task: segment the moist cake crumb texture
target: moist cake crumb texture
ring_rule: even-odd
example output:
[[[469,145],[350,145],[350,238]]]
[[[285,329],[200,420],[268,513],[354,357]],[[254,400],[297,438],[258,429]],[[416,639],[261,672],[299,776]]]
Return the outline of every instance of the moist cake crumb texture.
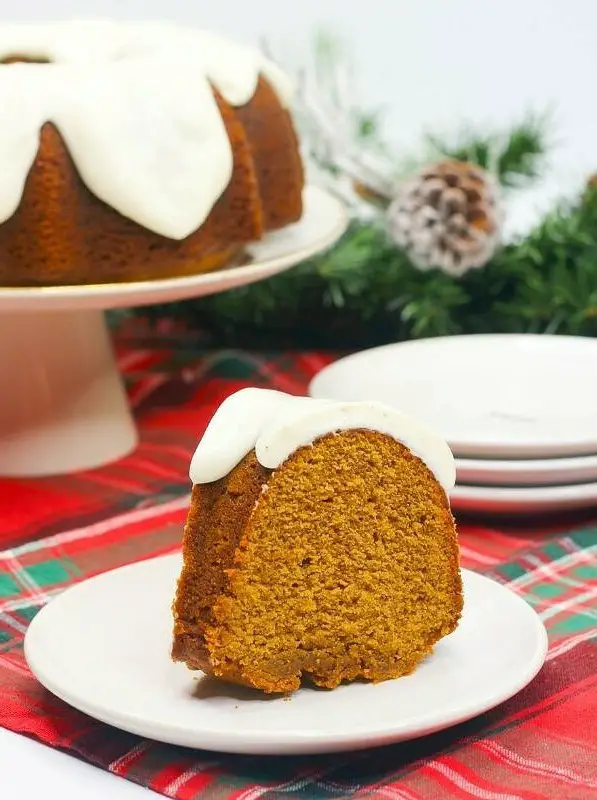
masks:
[[[364,680],[378,682],[412,673],[439,640],[457,627],[463,604],[456,530],[445,491],[427,465],[402,444],[384,433],[358,429],[326,434],[312,444],[298,448],[277,470],[263,468],[253,450],[221,480],[195,485],[183,540],[183,567],[175,596],[172,658],[219,678],[273,693],[294,692],[304,680],[330,690],[345,681]]]

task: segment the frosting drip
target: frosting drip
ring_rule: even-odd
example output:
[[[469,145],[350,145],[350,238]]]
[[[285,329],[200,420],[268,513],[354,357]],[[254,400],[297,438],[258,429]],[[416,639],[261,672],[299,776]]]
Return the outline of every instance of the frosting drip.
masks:
[[[268,80],[285,106],[291,95],[288,79],[277,67],[257,51],[204,31],[186,29],[167,23],[72,22],[43,25],[0,25],[0,60],[16,56],[50,61],[44,64],[18,63],[0,67],[0,162],[4,166],[0,190],[0,224],[10,218],[19,206],[27,176],[37,153],[40,129],[50,121],[61,133],[83,181],[94,194],[124,216],[165,237],[181,240],[200,228],[231,179],[233,164],[231,145],[212,91],[212,84],[231,105],[245,105],[254,94],[260,74]]]
[[[193,456],[190,467],[190,478],[193,484],[209,483],[224,478],[253,448],[260,464],[269,469],[277,469],[296,449],[310,444],[324,435],[352,429],[367,429],[388,435],[406,446],[428,466],[447,493],[455,485],[455,466],[453,456],[446,442],[432,430],[394,409],[377,402],[341,402],[291,396],[280,392],[258,389],[244,389],[227,398],[213,416]]]

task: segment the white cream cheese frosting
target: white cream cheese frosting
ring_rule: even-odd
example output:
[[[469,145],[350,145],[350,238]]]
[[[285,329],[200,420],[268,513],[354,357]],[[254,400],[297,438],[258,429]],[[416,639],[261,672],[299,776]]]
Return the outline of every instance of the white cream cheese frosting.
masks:
[[[283,105],[288,106],[292,90],[286,75],[258,51],[202,30],[180,27],[172,23],[88,21],[35,24],[0,24],[0,60],[12,57],[45,60],[51,63],[18,63],[0,66],[0,224],[10,218],[19,206],[27,177],[37,153],[41,128],[50,121],[60,132],[83,181],[90,191],[122,215],[163,236],[180,241],[201,226],[230,181],[233,168],[232,148],[212,90],[212,84],[231,105],[240,106],[252,98],[261,74],[269,81]]]
[[[194,453],[190,467],[190,478],[193,484],[209,483],[223,478],[254,448],[259,464],[273,471],[300,447],[307,446],[324,435],[352,429],[367,429],[388,435],[407,447],[428,466],[447,493],[455,484],[455,462],[448,444],[429,428],[395,409],[377,402],[342,402],[291,396],[277,391],[250,388],[241,390],[227,398],[216,411]]]

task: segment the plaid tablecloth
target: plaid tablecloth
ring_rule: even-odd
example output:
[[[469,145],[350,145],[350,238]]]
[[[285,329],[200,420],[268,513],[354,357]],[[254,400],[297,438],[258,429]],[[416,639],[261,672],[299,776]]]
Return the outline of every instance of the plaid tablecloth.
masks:
[[[589,800],[597,795],[597,528],[585,523],[490,526],[460,521],[462,563],[508,585],[539,612],[548,630],[550,645],[547,663],[538,677],[519,695],[490,712],[463,725],[420,740],[355,754],[296,758],[239,757],[192,751],[144,740],[99,723],[68,707],[40,687],[28,670],[21,650],[27,625],[44,603],[71,584],[108,569],[178,549],[188,499],[187,471],[190,453],[215,407],[230,392],[247,385],[268,386],[295,393],[303,392],[310,377],[332,357],[319,354],[259,354],[244,352],[202,353],[195,336],[164,330],[156,337],[119,338],[119,356],[142,433],[142,444],[133,455],[116,464],[80,475],[42,480],[0,480],[0,724],[173,798],[200,798],[362,798],[374,796],[396,800],[439,798],[480,798],[488,800]]]

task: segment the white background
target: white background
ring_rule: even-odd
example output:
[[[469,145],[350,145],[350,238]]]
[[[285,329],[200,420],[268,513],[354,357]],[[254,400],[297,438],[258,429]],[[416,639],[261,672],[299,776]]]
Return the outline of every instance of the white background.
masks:
[[[522,225],[556,196],[576,186],[590,170],[597,170],[597,102],[594,89],[597,78],[597,2],[590,0],[360,0],[121,0],[0,0],[0,20],[33,20],[81,17],[161,18],[194,23],[256,43],[263,34],[289,52],[300,53],[317,26],[331,26],[352,48],[359,78],[354,90],[370,105],[386,108],[388,137],[398,146],[416,145],[422,132],[459,130],[463,122],[508,124],[529,110],[552,111],[555,150],[551,170],[540,191],[529,196],[518,212]],[[0,730],[0,795],[7,800],[45,796],[65,800],[111,796],[111,800],[132,800],[153,794],[85,765]]]

